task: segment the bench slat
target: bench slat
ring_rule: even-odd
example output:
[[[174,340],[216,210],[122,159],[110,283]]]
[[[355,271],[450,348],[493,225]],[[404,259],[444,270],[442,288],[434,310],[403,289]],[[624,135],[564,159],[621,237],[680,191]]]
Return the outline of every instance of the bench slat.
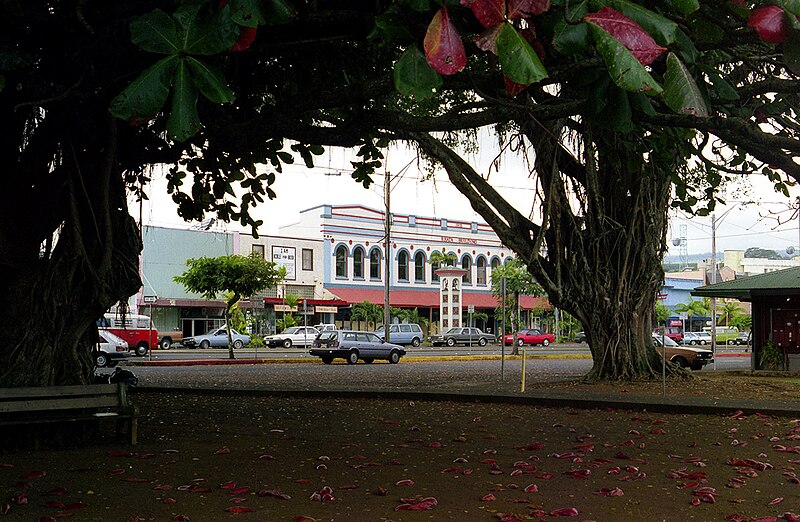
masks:
[[[30,397],[74,396],[79,395],[90,395],[118,394],[118,388],[117,384],[92,384],[90,385],[60,386],[46,387],[28,387],[0,388],[0,403],[5,399],[14,399]]]
[[[44,411],[78,409],[87,409],[110,408],[120,406],[120,400],[117,394],[91,397],[42,398],[37,400],[30,400],[26,399],[13,402],[0,402],[0,413],[28,411]]]

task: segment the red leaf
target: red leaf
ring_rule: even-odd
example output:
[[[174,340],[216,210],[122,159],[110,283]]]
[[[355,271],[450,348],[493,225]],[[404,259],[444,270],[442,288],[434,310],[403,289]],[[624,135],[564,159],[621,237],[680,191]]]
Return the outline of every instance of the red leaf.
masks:
[[[533,15],[540,15],[549,9],[550,5],[550,0],[508,0],[507,5],[507,16],[509,19],[528,18]]]
[[[505,0],[461,0],[461,5],[469,7],[474,15],[483,26],[487,28],[495,26],[504,20],[505,14]]]
[[[378,487],[374,492],[375,495],[380,496],[385,496],[388,494],[388,490],[382,487]]]
[[[776,498],[770,501],[769,504],[770,505],[776,505],[783,502],[784,498],[782,497],[776,497]]]
[[[481,501],[487,502],[490,501],[495,501],[496,499],[496,497],[492,494],[490,493],[481,498]]]
[[[125,473],[125,469],[121,468],[117,468],[117,469],[110,470],[109,473],[111,475],[121,475]]]
[[[56,501],[48,501],[44,503],[45,507],[61,509],[65,509],[67,507],[64,503]]]
[[[623,490],[617,487],[610,488],[602,488],[594,493],[601,496],[610,497],[623,496],[624,494]]]
[[[572,506],[568,508],[562,508],[554,510],[550,512],[550,516],[578,516],[579,514],[578,510]]]
[[[47,516],[43,516],[38,519],[38,522],[57,522],[57,519],[53,517]]]
[[[454,74],[464,68],[466,64],[466,53],[459,34],[450,19],[446,8],[442,7],[434,16],[428,27],[424,40],[424,47],[426,54],[426,59],[433,69],[442,74],[449,75]]]
[[[253,508],[237,506],[232,506],[225,509],[225,511],[226,511],[233,514],[239,514],[244,513],[253,512],[256,510]]]
[[[284,500],[290,500],[291,498],[289,495],[283,492],[279,489],[264,489],[257,492],[258,496],[270,496]]]
[[[398,505],[395,509],[395,511],[417,511],[428,510],[432,509],[438,505],[438,501],[433,497],[422,498],[411,503],[406,503]]]
[[[71,511],[74,510],[83,509],[87,507],[88,507],[88,505],[82,502],[74,502],[76,503],[67,504],[66,509]]]
[[[293,520],[293,522],[318,522],[314,518],[302,515],[297,515]]]
[[[46,472],[42,470],[38,470],[34,471],[31,471],[24,474],[25,479],[26,478],[40,478],[46,475]]]
[[[171,497],[164,497],[166,498],[162,499],[162,503],[167,504],[174,504],[178,501],[177,500]]]
[[[397,481],[394,486],[402,487],[407,486],[414,485],[414,481],[409,479],[405,479],[403,480]]]
[[[53,489],[44,493],[47,495],[62,495],[66,493],[66,492],[65,488],[61,487],[60,487]]]
[[[231,453],[231,451],[229,448],[225,447],[214,452],[215,455],[226,455]]]
[[[232,489],[236,488],[236,484],[234,481],[230,481],[218,486],[222,489]]]
[[[139,477],[126,477],[121,480],[132,483],[147,483],[152,482],[150,481],[152,480]]]
[[[505,76],[504,77],[504,83],[505,89],[508,95],[513,98],[524,90],[528,87],[527,85],[519,84],[512,81]]]
[[[599,12],[587,14],[583,19],[597,25],[609,33],[627,48],[637,59],[642,65],[647,66],[663,53],[666,49],[658,45],[655,41],[639,24],[617,11],[608,7],[604,7]]]
[[[230,50],[233,52],[240,52],[245,50],[249,48],[255,39],[257,31],[257,27],[244,27],[237,40],[233,45]]]
[[[190,520],[189,516],[184,514],[177,514],[173,519],[173,521],[180,522],[189,522]]]
[[[249,492],[250,488],[246,486],[242,486],[244,487],[234,488],[229,490],[229,494],[234,496],[239,495],[245,494]]]
[[[0,505],[0,515],[5,515],[9,512],[11,507],[10,504],[6,503]]]
[[[770,5],[757,8],[749,14],[747,25],[755,30],[765,42],[777,44],[782,43],[788,35],[788,30],[783,9],[774,5]]]
[[[27,494],[22,492],[18,492],[11,497],[11,500],[14,504],[19,505],[24,505],[28,504],[29,500],[29,498]]]
[[[531,484],[527,486],[526,486],[524,490],[525,493],[534,493],[538,492],[538,486],[535,484]]]

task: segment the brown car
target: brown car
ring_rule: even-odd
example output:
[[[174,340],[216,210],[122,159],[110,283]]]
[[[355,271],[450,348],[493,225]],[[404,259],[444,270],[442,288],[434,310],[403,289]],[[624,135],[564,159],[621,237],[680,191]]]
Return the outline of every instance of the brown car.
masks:
[[[706,365],[714,361],[712,351],[704,348],[696,348],[679,345],[669,337],[664,337],[664,343],[666,346],[666,358],[672,362],[684,368],[690,367],[694,371],[700,370]],[[663,353],[662,342],[662,336],[653,333],[653,341],[659,353]]]

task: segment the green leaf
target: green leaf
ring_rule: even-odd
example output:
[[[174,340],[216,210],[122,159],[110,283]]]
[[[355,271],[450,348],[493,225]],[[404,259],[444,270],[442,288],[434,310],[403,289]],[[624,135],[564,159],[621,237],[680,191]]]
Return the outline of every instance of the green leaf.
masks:
[[[162,10],[157,9],[135,19],[130,23],[131,41],[145,51],[162,54],[175,54],[181,50],[181,46],[176,21]]]
[[[419,12],[427,12],[430,8],[430,4],[429,0],[407,0],[407,2],[412,9]]]
[[[786,11],[796,16],[800,16],[800,0],[781,0],[776,3],[779,5]]]
[[[674,53],[669,53],[667,57],[667,70],[664,77],[664,88],[663,97],[666,104],[675,112],[681,114],[688,114],[703,118],[708,117],[708,110],[701,93],[694,79],[687,69]]]
[[[632,109],[650,116],[655,116],[656,112],[653,106],[653,103],[650,97],[642,93],[630,93],[628,98],[630,102]]]
[[[652,95],[659,94],[663,91],[662,87],[653,79],[647,71],[628,49],[623,46],[617,39],[595,24],[589,23],[590,28],[595,42],[595,46],[607,67],[609,74],[616,85],[627,91],[634,92],[645,92]]]
[[[698,0],[673,0],[672,3],[676,10],[685,15],[688,15],[700,9],[700,5]]]
[[[682,30],[678,29],[676,33],[676,38],[672,49],[678,52],[685,63],[692,64],[696,62],[699,53],[694,43]]]
[[[230,10],[226,8],[217,12],[214,17],[204,18],[200,15],[202,6],[189,5],[178,8],[174,16],[179,25],[181,32],[181,49],[187,53],[198,55],[213,55],[229,49],[237,40],[242,28],[230,18]]]
[[[200,129],[201,125],[197,109],[197,91],[191,79],[185,59],[181,59],[175,72],[173,88],[171,113],[167,125],[168,134],[175,140],[184,141],[192,136]]]
[[[262,4],[260,0],[230,0],[229,4],[231,11],[230,15],[233,22],[239,25],[247,27],[256,27],[259,25],[264,25],[266,21],[265,13],[262,9]]]
[[[297,14],[294,8],[284,0],[266,0],[267,21],[273,25],[278,25],[287,23],[293,20]]]
[[[796,74],[800,72],[800,31],[790,31],[787,39],[783,44],[783,52],[784,62],[790,70]]]
[[[193,57],[187,57],[186,60],[193,80],[200,93],[212,102],[220,104],[233,102],[234,95],[227,85],[224,75],[208,64]]]
[[[505,23],[499,33],[496,42],[498,55],[503,72],[511,81],[523,85],[529,85],[537,82],[547,77],[547,73],[537,54],[531,46],[517,31],[511,24]]]
[[[160,111],[167,99],[172,77],[179,61],[178,55],[171,55],[160,60],[144,71],[124,90],[111,101],[110,111],[115,117],[127,120],[134,118],[143,118],[152,117]]]
[[[393,73],[394,82],[396,90],[403,95],[412,95],[418,100],[432,97],[442,84],[441,76],[431,68],[421,51],[415,46],[411,46],[403,53],[395,65]]]
[[[639,5],[626,0],[600,0],[593,2],[593,5],[606,6],[610,7],[620,12],[640,25],[646,32],[650,34],[657,43],[663,46],[668,46],[675,41],[677,26],[674,22]]]
[[[556,50],[565,55],[574,54],[580,54],[590,46],[591,42],[588,26],[584,23],[576,24],[568,24],[562,20],[557,23],[554,31],[553,44]]]
[[[603,124],[610,126],[617,131],[625,133],[633,130],[631,106],[628,97],[628,92],[617,88],[611,87],[609,94],[608,104],[605,109],[601,114],[603,117]]]
[[[698,69],[705,73],[712,84],[715,93],[720,99],[730,101],[739,99],[739,95],[735,87],[731,84],[712,66],[703,64],[698,64]]]

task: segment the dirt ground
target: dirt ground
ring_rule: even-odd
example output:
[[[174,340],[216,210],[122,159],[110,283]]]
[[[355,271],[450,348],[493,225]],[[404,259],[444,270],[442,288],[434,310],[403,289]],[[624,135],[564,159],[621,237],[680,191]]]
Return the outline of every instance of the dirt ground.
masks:
[[[141,408],[140,444],[133,447],[107,433],[90,442],[56,444],[57,448],[35,451],[30,446],[0,450],[0,514],[0,520],[174,520],[344,521],[491,520],[661,521],[762,520],[794,520],[785,512],[800,513],[800,419],[737,415],[656,414],[618,410],[581,410],[497,404],[330,398],[290,398],[185,394],[134,393],[131,400]],[[684,393],[725,397],[798,399],[799,380],[703,377],[689,383],[674,383]],[[659,395],[661,384],[587,385],[559,384],[563,391],[609,391],[622,394]]]

